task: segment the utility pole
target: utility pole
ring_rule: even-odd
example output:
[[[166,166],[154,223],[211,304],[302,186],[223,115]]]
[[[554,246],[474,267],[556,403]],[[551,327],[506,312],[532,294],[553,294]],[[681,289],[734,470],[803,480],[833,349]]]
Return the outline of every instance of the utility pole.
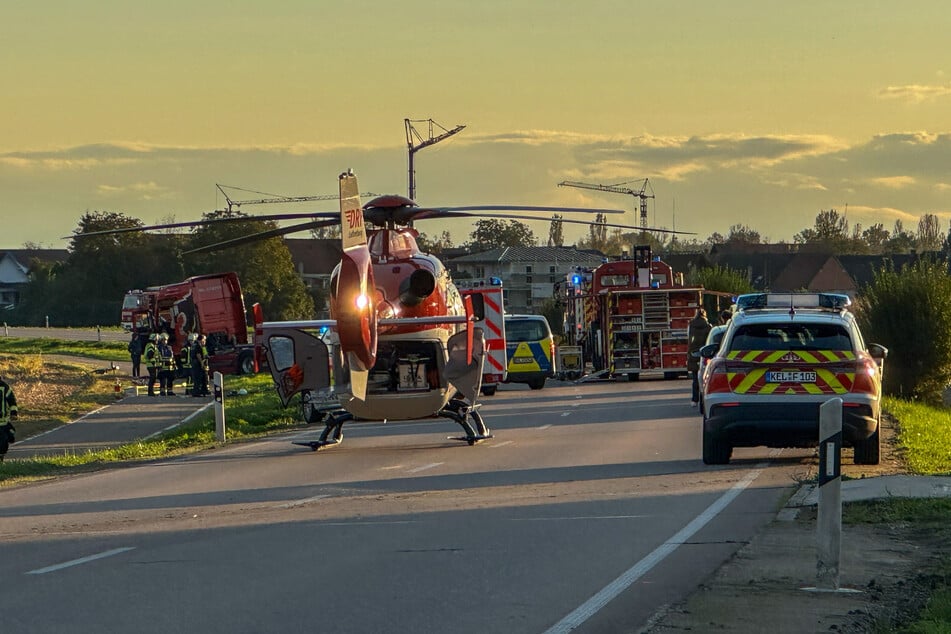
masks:
[[[414,159],[415,153],[424,148],[439,142],[463,130],[466,126],[458,125],[451,130],[447,130],[432,120],[412,120],[404,118],[408,151],[408,196],[411,200],[415,200],[415,174]],[[423,139],[412,123],[428,123],[429,139]],[[434,136],[434,127],[439,128],[443,132]]]

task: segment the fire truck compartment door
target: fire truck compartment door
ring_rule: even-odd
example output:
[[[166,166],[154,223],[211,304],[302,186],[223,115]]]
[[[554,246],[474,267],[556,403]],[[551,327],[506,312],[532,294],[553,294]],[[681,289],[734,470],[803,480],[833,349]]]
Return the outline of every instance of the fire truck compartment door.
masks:
[[[301,330],[290,328],[271,328],[264,326],[261,341],[265,351],[271,374],[279,396],[285,408],[294,395],[305,390],[315,392],[330,386],[329,352],[326,344],[317,337]]]

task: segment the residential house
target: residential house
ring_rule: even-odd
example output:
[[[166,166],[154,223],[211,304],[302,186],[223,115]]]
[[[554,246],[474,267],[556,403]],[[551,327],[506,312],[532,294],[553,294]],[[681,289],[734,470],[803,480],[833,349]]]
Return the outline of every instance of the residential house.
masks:
[[[342,255],[341,239],[293,238],[285,238],[284,242],[290,252],[295,269],[302,280],[312,294],[328,298],[331,273],[340,260]],[[316,306],[317,318],[329,318],[329,307],[325,302],[325,306]]]
[[[505,298],[505,311],[509,313],[538,313],[544,301],[553,297],[556,292],[556,286],[565,280],[567,275],[578,267],[593,269],[605,261],[604,255],[597,251],[581,250],[574,247],[506,247],[457,257],[445,262],[455,278],[469,278],[478,279],[496,276],[502,280]]]
[[[10,250],[0,251],[0,309],[15,307],[19,302],[21,292],[30,280],[30,268],[34,260],[54,262],[61,262],[66,260],[68,256],[68,251],[64,249],[12,249]]]

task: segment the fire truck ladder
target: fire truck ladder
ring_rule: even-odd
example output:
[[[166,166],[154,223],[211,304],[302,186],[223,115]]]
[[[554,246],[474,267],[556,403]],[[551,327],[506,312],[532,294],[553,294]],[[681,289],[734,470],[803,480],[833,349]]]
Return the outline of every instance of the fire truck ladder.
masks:
[[[612,185],[591,184],[587,183],[571,181],[564,181],[558,184],[558,186],[566,186],[593,190],[631,195],[639,198],[640,222],[641,226],[645,228],[648,226],[648,211],[647,200],[655,198],[653,190],[648,179],[644,179],[641,183],[640,189],[636,190],[622,186],[636,181],[628,181]]]

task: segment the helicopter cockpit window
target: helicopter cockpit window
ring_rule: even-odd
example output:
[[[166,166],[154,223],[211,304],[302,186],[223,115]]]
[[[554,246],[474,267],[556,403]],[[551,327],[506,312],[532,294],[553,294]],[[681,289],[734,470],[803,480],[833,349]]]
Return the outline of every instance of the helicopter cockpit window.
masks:
[[[290,337],[282,336],[273,336],[268,339],[268,344],[277,370],[282,371],[287,369],[294,365],[294,342]]]

